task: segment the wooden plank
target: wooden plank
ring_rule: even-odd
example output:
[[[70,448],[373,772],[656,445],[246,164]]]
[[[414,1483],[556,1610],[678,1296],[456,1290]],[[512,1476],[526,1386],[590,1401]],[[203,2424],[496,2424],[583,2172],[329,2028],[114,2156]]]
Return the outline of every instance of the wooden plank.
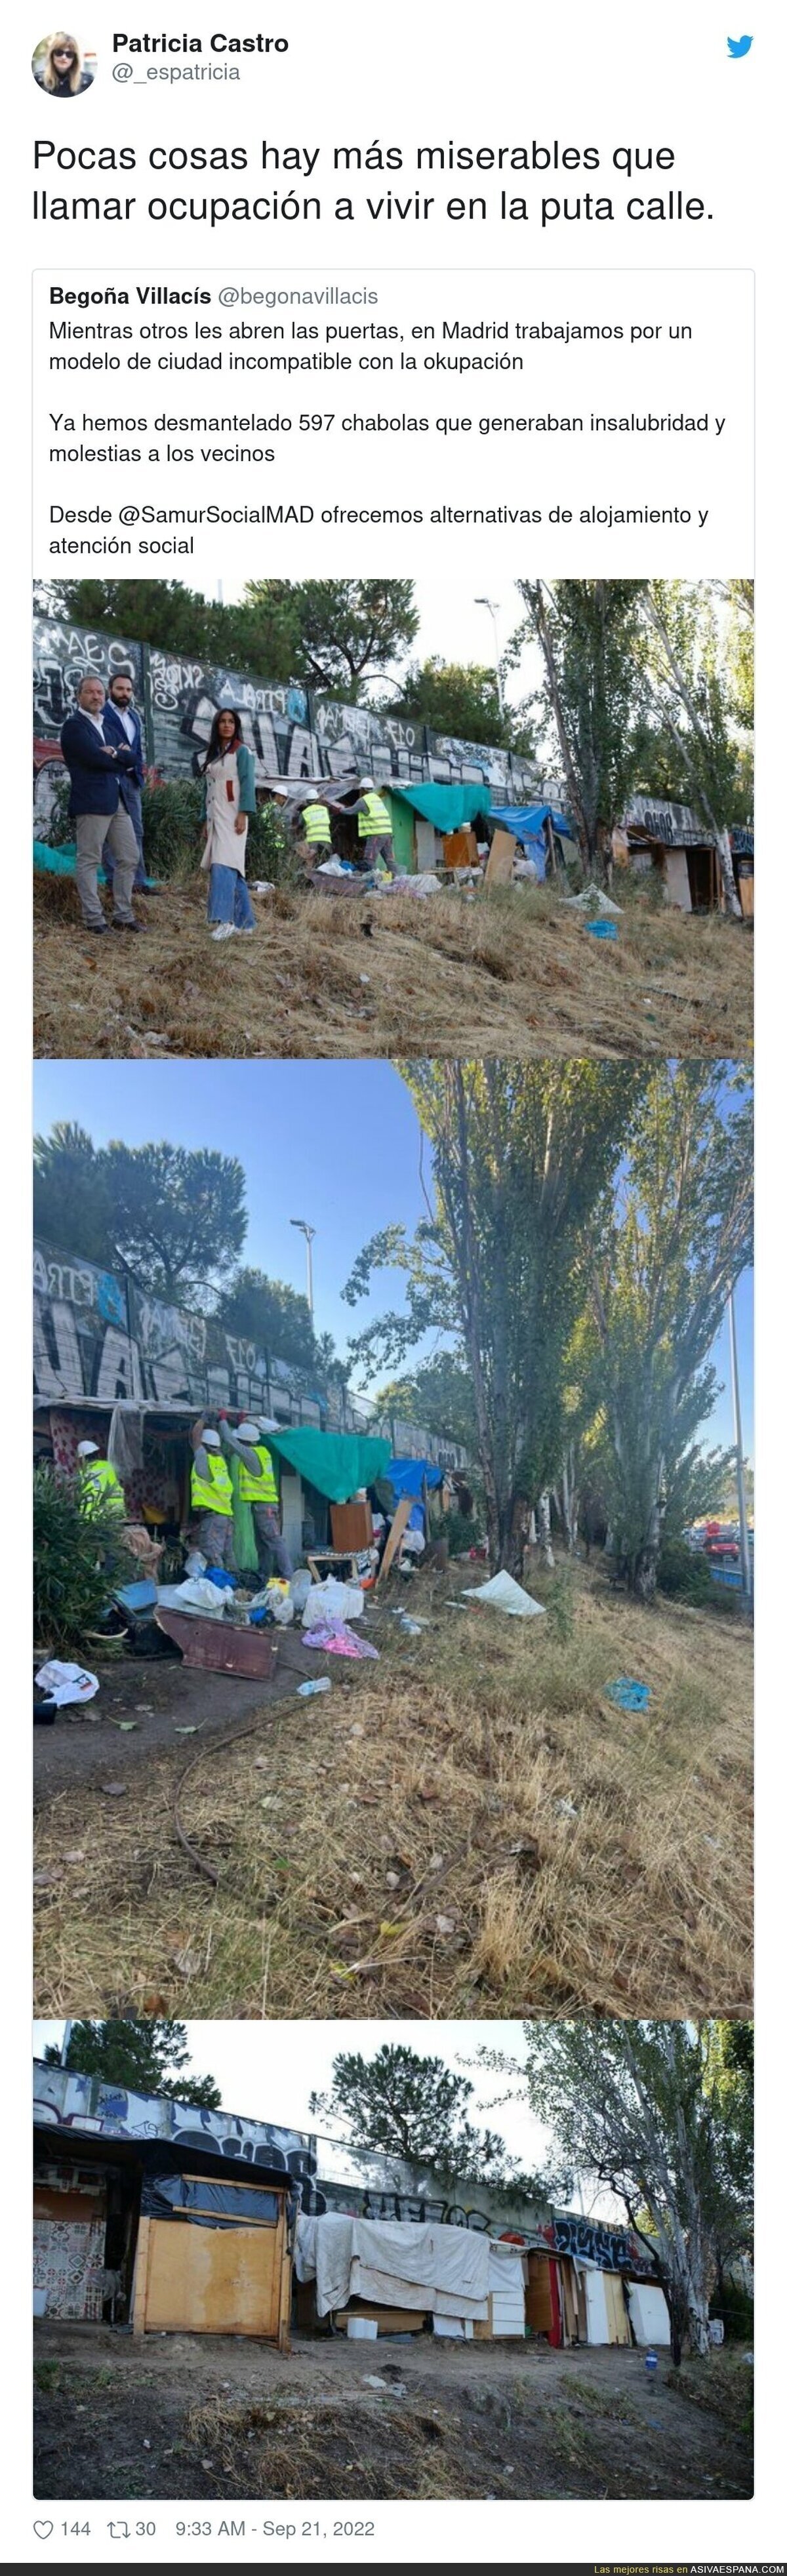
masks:
[[[190,2226],[184,2229],[156,2219],[151,2221],[146,2308],[146,2330],[246,2335],[277,2341],[279,2332],[280,2240],[282,2229]]]
[[[500,830],[495,830],[484,874],[484,886],[512,883],[513,877],[516,843],[513,835]]]
[[[146,2329],[147,2290],[150,2252],[150,2234],[151,2220],[146,2216],[141,2216],[139,2222],[132,2294],[132,2331],[135,2336],[142,2336]]]
[[[402,1537],[410,1517],[412,1497],[402,1496],[396,1508],[377,1578],[378,1584],[388,1576],[399,1549]]]

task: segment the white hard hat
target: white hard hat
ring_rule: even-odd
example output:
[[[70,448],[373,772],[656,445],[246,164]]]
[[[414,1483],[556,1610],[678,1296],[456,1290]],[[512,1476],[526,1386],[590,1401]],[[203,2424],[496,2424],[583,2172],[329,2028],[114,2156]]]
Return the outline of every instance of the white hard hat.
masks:
[[[373,790],[375,783],[373,777],[364,777],[359,781],[361,792],[368,792]]]
[[[256,1445],[260,1438],[259,1427],[253,1421],[244,1421],[239,1424],[237,1436],[241,1441],[247,1442],[251,1445]]]
[[[203,1432],[202,1439],[202,1445],[211,1449],[219,1449],[221,1446],[219,1436],[215,1430],[208,1429]]]
[[[98,1444],[92,1441],[86,1440],[78,1444],[77,1455],[81,1458],[86,1458],[99,1455]]]

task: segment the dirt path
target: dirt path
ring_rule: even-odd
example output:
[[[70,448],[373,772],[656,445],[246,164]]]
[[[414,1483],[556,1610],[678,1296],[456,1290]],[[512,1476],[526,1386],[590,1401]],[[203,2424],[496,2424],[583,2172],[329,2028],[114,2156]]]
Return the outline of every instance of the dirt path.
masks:
[[[100,1694],[75,1721],[64,1709],[53,1725],[34,1728],[34,1802],[38,1812],[60,1791],[124,1776],[141,1763],[165,1753],[178,1757],[182,1768],[212,1736],[228,1733],[259,1709],[261,1720],[269,1709],[272,1719],[282,1701],[292,1701],[301,1681],[330,1671],[332,1661],[303,1646],[298,1633],[283,1632],[277,1641],[276,1672],[268,1683],[186,1669],[179,1656],[146,1659],[129,1657],[99,1666]]]
[[[35,2493],[37,2498],[322,2498],[745,2497],[752,2492],[747,2423],[753,2376],[735,2347],[674,2374],[664,2353],[652,2383],[641,2352],[609,2349],[554,2352],[543,2342],[452,2346],[429,2336],[377,2340],[376,2346],[296,2335],[288,2358],[252,2340],[166,2335],[136,2343],[128,2333],[47,2323],[36,2330]]]
[[[500,891],[468,906],[455,894],[341,901],[278,893],[258,902],[255,944],[235,940],[217,950],[206,931],[203,890],[173,882],[145,907],[146,937],[136,940],[107,939],[106,951],[79,929],[74,888],[64,879],[38,878],[35,889],[35,1052],[48,1057],[351,1057],[404,1054],[645,1055],[748,1052],[752,1035],[752,940],[722,918],[651,912],[643,902],[628,902],[614,942],[600,942],[550,894]]]

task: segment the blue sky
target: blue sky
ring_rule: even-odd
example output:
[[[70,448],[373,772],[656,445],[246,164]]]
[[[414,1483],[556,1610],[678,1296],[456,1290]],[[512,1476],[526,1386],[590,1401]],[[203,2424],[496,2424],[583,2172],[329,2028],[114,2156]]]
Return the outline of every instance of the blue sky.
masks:
[[[400,1221],[409,1233],[425,1210],[419,1175],[419,1127],[410,1096],[394,1068],[384,1061],[231,1063],[217,1061],[145,1062],[40,1062],[35,1069],[35,1124],[45,1132],[58,1118],[78,1121],[99,1145],[116,1136],[132,1146],[153,1138],[236,1153],[246,1169],[249,1224],[243,1260],[303,1291],[305,1287],[305,1245],[288,1220],[301,1216],[317,1228],[314,1250],[315,1329],[332,1333],[339,1350],[381,1306],[404,1307],[404,1282],[399,1272],[378,1272],[372,1300],[351,1310],[340,1295],[357,1253],[370,1236],[390,1222]],[[753,1278],[749,1272],[739,1283],[736,1298],[744,1445],[750,1455],[753,1442],[752,1360]],[[732,1431],[726,1326],[713,1356],[725,1389],[704,1433],[709,1443],[728,1445]],[[439,1343],[436,1332],[415,1356],[425,1357]]]

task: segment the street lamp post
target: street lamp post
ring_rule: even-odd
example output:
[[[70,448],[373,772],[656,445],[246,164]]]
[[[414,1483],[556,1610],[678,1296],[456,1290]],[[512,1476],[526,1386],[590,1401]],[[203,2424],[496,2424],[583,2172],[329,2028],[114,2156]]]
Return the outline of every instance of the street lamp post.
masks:
[[[312,1245],[316,1232],[316,1228],[303,1220],[290,1219],[290,1224],[304,1235],[306,1245],[307,1283],[307,1297],[310,1315],[313,1321],[314,1312],[313,1287]]]
[[[484,606],[491,615],[493,627],[496,681],[500,716],[504,720],[505,712],[498,641],[497,618],[500,604],[493,602],[486,596],[475,599],[475,604]]]

